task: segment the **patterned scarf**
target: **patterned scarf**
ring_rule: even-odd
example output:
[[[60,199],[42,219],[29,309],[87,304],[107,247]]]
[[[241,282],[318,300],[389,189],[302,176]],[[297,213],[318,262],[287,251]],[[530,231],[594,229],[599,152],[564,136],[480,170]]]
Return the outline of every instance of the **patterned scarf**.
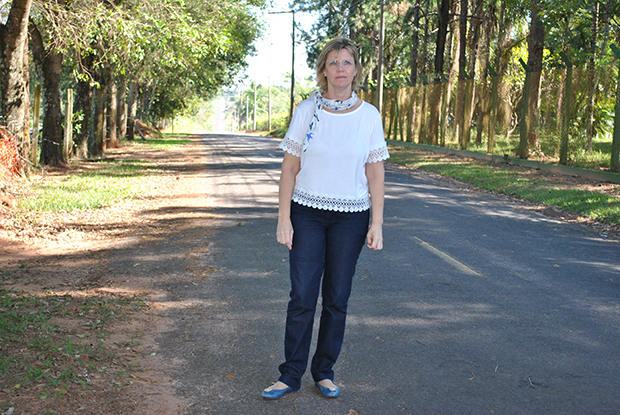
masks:
[[[323,107],[335,111],[342,111],[350,109],[356,104],[358,97],[354,91],[349,99],[344,101],[338,100],[332,100],[324,98],[321,90],[315,90],[309,95],[315,99],[315,107],[312,119],[309,125],[303,145],[304,153],[307,149],[316,132],[319,120],[319,114]]]

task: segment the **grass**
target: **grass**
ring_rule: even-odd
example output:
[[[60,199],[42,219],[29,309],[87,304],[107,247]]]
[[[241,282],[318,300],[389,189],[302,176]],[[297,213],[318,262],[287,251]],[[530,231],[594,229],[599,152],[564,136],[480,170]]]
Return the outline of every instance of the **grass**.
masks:
[[[19,201],[19,207],[28,211],[46,211],[65,212],[84,209],[99,209],[124,200],[137,198],[141,193],[143,187],[148,177],[158,173],[158,168],[154,163],[141,160],[129,159],[115,159],[111,158],[102,160],[85,168],[77,169],[70,174],[63,177],[57,177],[49,176],[44,180],[32,183],[30,187],[31,195]],[[155,150],[163,150],[191,144],[192,140],[185,138],[179,138],[178,134],[173,136],[167,135],[145,141],[139,140],[134,141],[134,145],[142,146]]]
[[[41,397],[51,397],[65,394],[71,383],[81,385],[87,384],[83,373],[93,372],[96,366],[105,366],[110,357],[110,352],[104,347],[107,334],[105,328],[110,319],[122,318],[124,313],[142,307],[141,301],[107,297],[78,297],[56,294],[52,292],[42,295],[34,295],[16,291],[0,289],[0,349],[2,353],[0,360],[0,390],[19,389],[42,384],[46,386],[39,392]],[[57,316],[76,321],[79,328],[71,330],[52,324],[51,320]],[[93,321],[98,324],[89,324]]]
[[[124,200],[137,198],[141,193],[148,177],[158,173],[158,167],[152,162],[133,159],[117,159],[111,158],[102,160],[85,168],[77,169],[70,174],[63,177],[48,176],[44,181],[33,182],[30,187],[31,195],[18,201],[19,208],[29,211],[46,211],[65,212],[84,209],[99,209]],[[189,134],[164,134],[160,137],[146,140],[135,140],[132,144],[155,150],[161,151],[194,143],[189,138]]]
[[[568,186],[557,180],[551,180],[531,169],[517,168],[513,166],[474,161],[468,159],[444,156],[440,156],[416,149],[397,146],[390,146],[391,161],[403,166],[416,168],[437,173],[475,186],[483,189],[508,195],[546,206],[553,206],[561,210],[579,215],[583,217],[616,226],[620,225],[620,199],[616,196],[605,193]]]
[[[154,137],[150,138],[146,141],[140,140],[136,140],[136,143],[142,144],[154,149],[159,150],[164,150],[177,147],[191,144],[192,140],[180,137],[189,137],[193,134],[179,133],[172,134],[170,133],[164,133],[159,137]]]
[[[156,166],[139,160],[105,160],[98,163],[97,169],[81,169],[62,178],[53,178],[37,183],[32,183],[31,190],[34,194],[27,198],[20,200],[19,206],[24,209],[32,211],[69,211],[81,209],[96,209],[105,207],[115,202],[127,199],[136,198],[139,194],[145,175],[156,173]]]
[[[567,165],[584,168],[600,170],[610,170],[612,145],[611,138],[602,136],[594,139],[592,145],[592,151],[585,151],[586,142],[569,142],[569,149]],[[559,163],[559,140],[555,131],[547,131],[540,137],[540,150],[530,155],[528,159],[539,161],[555,163]],[[518,156],[520,135],[517,129],[508,139],[504,134],[496,134],[492,153],[498,155]],[[467,146],[467,150],[476,152],[487,153],[488,145],[485,134],[482,143],[475,143],[476,131],[474,127],[471,134],[471,139]],[[447,136],[445,146],[450,148],[461,149],[452,129]]]

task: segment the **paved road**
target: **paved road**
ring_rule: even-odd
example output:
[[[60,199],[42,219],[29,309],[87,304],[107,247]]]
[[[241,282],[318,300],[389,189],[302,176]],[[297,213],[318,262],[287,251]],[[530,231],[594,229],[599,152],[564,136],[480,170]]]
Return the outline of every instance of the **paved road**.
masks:
[[[502,198],[482,193],[463,191],[419,173],[388,167],[386,180],[385,249],[379,253],[364,249],[360,259],[350,306],[346,339],[335,373],[343,395],[337,400],[322,399],[307,373],[300,391],[273,402],[260,400],[259,392],[278,377],[277,366],[283,358],[283,333],[288,290],[288,251],[275,242],[277,191],[281,153],[273,139],[246,136],[207,135],[201,140],[205,150],[206,177],[203,190],[210,194],[217,234],[204,234],[210,253],[202,259],[204,268],[215,270],[208,279],[188,284],[170,284],[170,293],[194,305],[192,309],[169,312],[177,324],[159,341],[165,357],[178,362],[175,371],[179,394],[191,403],[184,414],[352,414],[454,414],[618,414],[620,408],[620,244],[606,240],[584,226],[557,222]]]

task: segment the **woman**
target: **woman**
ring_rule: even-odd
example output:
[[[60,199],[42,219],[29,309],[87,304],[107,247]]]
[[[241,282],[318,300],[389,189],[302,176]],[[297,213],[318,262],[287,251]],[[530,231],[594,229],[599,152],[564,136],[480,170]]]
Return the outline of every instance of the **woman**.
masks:
[[[371,250],[383,249],[384,161],[389,157],[383,132],[381,117],[375,107],[358,99],[354,91],[359,85],[362,69],[356,47],[347,39],[338,38],[329,42],[319,56],[316,68],[317,82],[320,89],[298,105],[286,135],[280,146],[285,151],[279,189],[279,211],[276,240],[289,248],[291,289],[287,313],[285,340],[285,361],[279,368],[281,375],[278,382],[263,391],[263,399],[278,399],[285,394],[299,389],[308,361],[316,305],[322,280],[322,310],[317,348],[311,363],[311,374],[324,397],[338,397],[341,391],[333,382],[334,376],[333,367],[340,352],[344,334],[347,305],[357,261],[365,240]],[[369,211],[372,200],[372,221]]]

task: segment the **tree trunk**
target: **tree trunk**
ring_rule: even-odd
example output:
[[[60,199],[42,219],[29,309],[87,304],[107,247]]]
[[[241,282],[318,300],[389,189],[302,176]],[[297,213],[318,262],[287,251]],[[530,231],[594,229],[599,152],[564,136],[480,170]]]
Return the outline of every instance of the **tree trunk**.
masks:
[[[107,102],[108,104],[106,114],[107,114],[106,129],[106,148],[118,148],[117,129],[117,119],[118,115],[117,102],[117,86],[113,76],[110,73],[109,80],[109,84],[107,98]]]
[[[423,39],[422,50],[422,72],[428,76],[430,71],[429,70],[429,62],[428,51],[430,34],[429,29],[430,0],[426,0],[425,9],[425,15],[424,13],[425,22]]]
[[[40,31],[32,21],[29,27],[33,56],[42,85],[43,130],[41,137],[41,148],[40,163],[44,165],[59,166],[66,165],[63,153],[63,129],[62,125],[63,119],[61,105],[60,85],[63,55],[52,48],[46,51]]]
[[[528,65],[531,71],[531,78],[529,103],[523,103],[528,106],[528,112],[529,126],[527,136],[527,140],[531,150],[538,150],[540,146],[539,127],[539,106],[540,84],[542,69],[543,51],[545,36],[545,30],[540,18],[539,11],[539,0],[531,0],[531,12],[530,33],[528,39]]]
[[[117,98],[117,133],[118,137],[122,138],[126,136],[127,130],[127,94],[126,83],[124,77],[120,83],[119,81],[118,87]]]
[[[586,142],[588,152],[592,152],[592,141],[595,135],[594,126],[594,104],[597,84],[598,82],[596,68],[596,58],[599,21],[599,10],[600,4],[598,0],[593,8],[592,15],[590,46],[590,57],[587,68],[588,75],[587,105],[586,103]]]
[[[27,54],[27,44],[28,22],[31,5],[31,0],[13,0],[6,24],[0,24],[0,124],[5,125],[10,132],[16,136],[20,149],[20,155],[25,159],[29,159],[29,154],[24,153],[29,147],[29,121],[28,78]]]
[[[435,61],[434,69],[436,74],[444,74],[444,58],[446,46],[447,35],[450,17],[450,0],[438,0],[438,29],[436,42]]]
[[[89,81],[85,81],[80,79],[77,83],[76,88],[76,98],[74,103],[75,107],[74,109],[76,114],[82,113],[82,120],[80,126],[74,135],[75,156],[84,159],[88,157],[88,144],[91,128],[93,96],[93,89]],[[90,73],[94,73],[93,62],[93,56],[91,55],[82,61],[81,65]]]
[[[420,0],[416,0],[413,6],[412,36],[411,59],[411,71],[410,78],[413,89],[407,113],[408,120],[407,141],[414,142],[415,131],[417,123],[418,112],[416,111],[417,107],[417,85],[418,68],[419,46],[419,35],[418,31],[420,12]]]
[[[74,136],[75,154],[78,158],[88,158],[88,144],[89,128],[91,119],[92,105],[92,88],[89,83],[81,80],[77,82],[76,89],[75,112],[82,114],[82,120],[80,123],[80,127],[76,132]]]
[[[134,125],[137,113],[138,93],[138,84],[133,80],[130,84],[128,103],[127,131],[127,140],[134,140]]]
[[[486,22],[484,32],[484,44],[482,45],[481,56],[481,67],[483,72],[482,81],[482,92],[480,96],[480,111],[478,116],[477,125],[476,144],[482,144],[482,133],[490,112],[489,85],[489,76],[487,68],[490,56],[491,40],[493,36],[493,30],[496,17],[496,0],[493,0],[489,5],[485,22]]]
[[[416,86],[418,73],[419,44],[419,35],[418,31],[420,11],[420,0],[416,0],[415,2],[413,13],[413,21],[411,56],[411,71],[410,78],[412,86]]]
[[[466,53],[468,0],[461,0],[460,3],[461,7],[459,21],[459,68],[457,92],[456,111],[456,124],[458,141],[461,149],[466,149],[466,144],[464,140],[465,135],[463,131],[465,127],[464,123],[466,87]]]
[[[470,78],[468,81],[467,101],[465,104],[464,134],[465,149],[467,147],[471,138],[471,134],[473,115],[475,107],[476,91],[475,83],[477,59],[480,35],[480,29],[482,21],[483,5],[483,0],[477,0],[474,15],[472,19],[471,32],[471,47],[470,66],[468,74]]]
[[[24,50],[22,55],[23,59],[24,92],[23,99],[23,105],[24,111],[23,111],[22,134],[23,140],[21,148],[20,147],[22,157],[26,160],[30,159],[32,140],[30,132],[30,88],[29,65],[29,48],[28,43],[26,40],[23,45]],[[27,173],[30,167],[27,163],[23,163],[23,168]]]
[[[94,89],[93,98],[93,114],[91,122],[94,128],[93,134],[88,141],[88,152],[90,158],[99,158],[103,156],[104,144],[104,127],[105,119],[104,115],[105,105],[105,95],[103,86]]]
[[[454,111],[452,108],[452,102],[454,87],[458,74],[459,39],[457,35],[457,23],[455,19],[451,19],[448,40],[448,57],[450,69],[449,70],[447,90],[445,97],[446,101],[445,105],[443,105],[448,113],[443,119],[443,124],[442,128],[446,135],[448,130],[448,116],[451,112],[454,116]],[[458,13],[458,0],[453,0],[451,7],[452,7],[451,14],[456,16]],[[452,128],[452,138],[456,139],[456,128]]]
[[[106,104],[105,95],[107,84],[100,72],[96,72],[95,79],[100,85],[94,89],[93,96],[93,113],[91,122],[93,123],[94,129],[94,134],[89,136],[88,148],[89,158],[101,158],[104,152],[105,128],[105,108]]]
[[[444,59],[449,19],[449,8],[450,4],[449,0],[438,0],[438,31],[436,41],[434,71],[436,75],[431,86],[429,105],[430,117],[428,131],[429,142],[434,145],[437,145],[439,141],[439,124],[442,86],[444,69]]]

